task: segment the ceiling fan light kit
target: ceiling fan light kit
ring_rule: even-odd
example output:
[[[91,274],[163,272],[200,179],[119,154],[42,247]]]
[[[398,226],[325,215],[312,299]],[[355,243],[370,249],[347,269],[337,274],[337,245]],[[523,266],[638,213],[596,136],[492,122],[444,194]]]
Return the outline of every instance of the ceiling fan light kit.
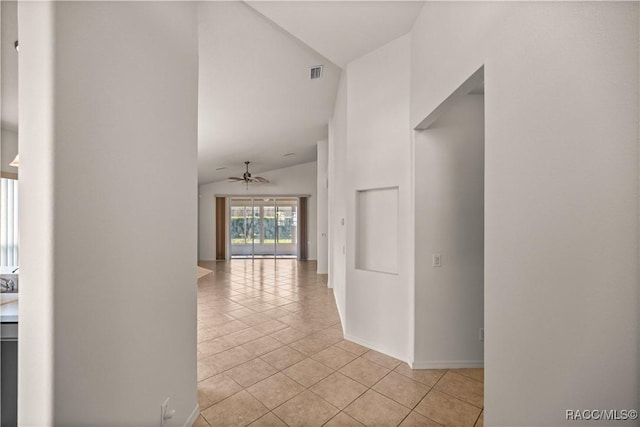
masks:
[[[253,177],[249,171],[249,166],[250,162],[245,160],[246,170],[241,177],[230,177],[227,179],[231,182],[244,182],[248,186],[249,183],[268,183],[271,182],[267,179],[259,176]]]

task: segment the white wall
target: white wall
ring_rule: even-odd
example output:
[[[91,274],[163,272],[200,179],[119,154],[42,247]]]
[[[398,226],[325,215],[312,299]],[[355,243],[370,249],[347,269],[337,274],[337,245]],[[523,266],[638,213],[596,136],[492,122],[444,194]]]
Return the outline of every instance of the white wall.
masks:
[[[483,344],[479,339],[479,329],[483,327],[484,231],[484,95],[466,95],[456,102],[427,130],[416,132],[415,139],[415,276],[415,345],[414,368],[483,367]],[[432,267],[433,254],[441,254],[441,267]]]
[[[328,220],[329,233],[328,240],[329,253],[328,268],[329,275],[328,279],[329,287],[333,288],[337,307],[342,321],[343,330],[346,323],[346,317],[344,316],[346,297],[346,193],[345,189],[347,132],[347,73],[344,69],[341,76],[335,103],[334,112],[329,124],[328,155],[328,201],[329,205]]]
[[[413,244],[411,227],[404,226],[411,223],[411,141],[409,129],[409,96],[410,36],[404,36],[350,63],[347,69],[347,121],[346,156],[344,182],[335,182],[345,188],[347,213],[346,282],[346,336],[359,342],[403,360],[409,360],[411,333],[409,329],[412,282]],[[355,269],[357,216],[356,207],[356,191],[361,190],[398,187],[398,205],[387,208],[398,210],[399,233],[397,250],[398,274],[391,274]]]
[[[216,195],[302,195],[310,195],[307,208],[308,212],[308,247],[308,260],[315,260],[317,255],[317,242],[316,238],[317,226],[317,200],[316,196],[317,186],[316,182],[317,178],[316,161],[295,166],[257,174],[271,180],[268,184],[251,185],[248,191],[244,183],[223,181],[206,184],[199,186],[199,227],[198,231],[199,239],[199,260],[216,260],[215,242],[216,224],[215,199]]]
[[[411,123],[414,127],[481,65],[485,64],[486,167],[485,172],[485,426],[556,426],[573,424],[564,418],[567,408],[636,408],[638,403],[638,68],[638,3],[612,2],[467,3],[427,2],[412,31],[412,62]]]
[[[160,405],[167,396],[176,414],[170,425],[184,425],[197,408],[196,377],[196,282],[194,266],[196,260],[197,116],[197,44],[195,4],[190,3],[20,2],[20,128],[21,144],[20,189],[21,257],[19,409],[19,425],[114,425],[159,425]]]
[[[316,235],[317,241],[317,274],[328,274],[328,176],[328,140],[318,141],[317,148],[317,200],[316,204],[317,208],[317,231]]]
[[[485,316],[485,425],[555,426],[571,424],[565,418],[566,408],[636,408],[638,400],[638,87],[638,3],[627,2],[426,2],[409,37],[402,38],[350,63],[340,88],[348,93],[343,100],[339,91],[330,133],[330,188],[345,186],[347,209],[347,274],[344,317],[348,335],[401,359],[428,356],[428,344],[403,335],[403,328],[413,329],[411,297],[403,287],[413,279],[413,264],[400,266],[400,276],[370,274],[353,269],[355,189],[400,185],[400,213],[413,211],[413,200],[403,194],[411,164],[404,132],[416,126],[483,64],[485,72]],[[338,241],[340,193],[330,193],[330,230]],[[400,242],[412,242],[413,217],[401,218]],[[331,242],[331,281],[338,282],[339,248]],[[401,259],[414,258],[413,248],[400,245]],[[410,103],[410,123],[402,120]],[[444,274],[448,257],[446,253],[439,273]],[[410,49],[410,66],[403,49]],[[416,134],[416,145],[425,136]],[[346,163],[339,161],[346,151]],[[416,216],[423,210],[416,204]]]
[[[1,135],[0,139],[1,143],[0,162],[0,168],[3,172],[18,173],[18,169],[9,165],[18,153],[18,133],[4,128],[1,131]]]
[[[53,386],[56,373],[54,367],[54,269],[53,265],[54,251],[54,207],[53,168],[54,116],[52,110],[54,89],[53,78],[53,3],[20,3],[20,27],[24,29],[20,34],[21,44],[32,47],[20,55],[21,83],[21,135],[23,160],[20,171],[19,190],[21,196],[19,201],[20,243],[20,280],[18,394],[19,424],[26,425],[50,426],[55,424]]]

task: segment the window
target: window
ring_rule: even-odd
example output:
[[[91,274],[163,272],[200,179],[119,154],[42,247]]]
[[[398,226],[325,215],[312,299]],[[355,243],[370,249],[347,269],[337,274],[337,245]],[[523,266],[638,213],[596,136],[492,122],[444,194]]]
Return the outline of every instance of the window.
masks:
[[[4,178],[0,178],[0,266],[18,266],[19,261],[18,240],[18,180]]]

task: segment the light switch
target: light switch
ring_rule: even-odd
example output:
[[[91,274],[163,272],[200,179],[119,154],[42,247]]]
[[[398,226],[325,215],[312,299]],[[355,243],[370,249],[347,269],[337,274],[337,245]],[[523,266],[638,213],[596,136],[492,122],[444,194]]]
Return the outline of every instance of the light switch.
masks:
[[[433,254],[432,259],[432,266],[435,267],[441,267],[442,263],[442,258],[441,254]]]

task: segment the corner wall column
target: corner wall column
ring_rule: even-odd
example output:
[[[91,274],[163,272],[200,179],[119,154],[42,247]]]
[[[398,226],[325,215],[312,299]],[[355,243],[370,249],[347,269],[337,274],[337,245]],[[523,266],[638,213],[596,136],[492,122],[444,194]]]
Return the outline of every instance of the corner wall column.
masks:
[[[188,2],[19,2],[20,180],[20,216],[19,425],[55,426],[108,425],[160,425],[160,406],[167,397],[175,414],[170,425],[191,425],[197,415],[196,334],[197,191],[197,118],[198,56],[196,4]]]

